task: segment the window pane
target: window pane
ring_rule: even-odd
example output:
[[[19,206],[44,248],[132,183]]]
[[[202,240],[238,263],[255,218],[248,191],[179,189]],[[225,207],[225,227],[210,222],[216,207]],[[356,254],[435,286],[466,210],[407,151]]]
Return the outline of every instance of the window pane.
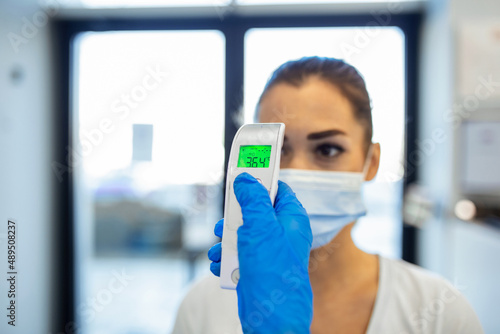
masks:
[[[380,0],[355,0],[357,1],[349,0],[309,0],[311,1],[303,0],[237,0],[237,3],[243,5],[274,5],[278,4],[282,5],[295,4],[305,4],[309,5],[314,4],[342,3],[355,3],[353,4],[360,3],[383,3],[386,1]],[[404,2],[411,1],[413,0],[394,0],[390,2]]]
[[[231,0],[117,0],[82,0],[78,1],[73,0],[68,0],[70,4],[75,1],[75,5],[81,5],[89,7],[99,8],[120,7],[169,7],[192,6],[225,6],[230,4]]]
[[[219,31],[189,31],[147,32],[110,32],[81,34],[75,43],[74,90],[74,154],[81,159],[76,161],[75,178],[75,209],[77,257],[77,308],[78,324],[84,333],[167,333],[172,325],[177,308],[189,280],[208,271],[207,249],[214,243],[212,227],[221,216],[223,167],[225,40]]]
[[[380,168],[376,179],[365,186],[365,200],[368,210],[368,215],[360,219],[355,227],[353,235],[356,243],[365,250],[393,257],[401,257],[401,220],[400,209],[402,198],[402,163],[404,147],[405,111],[404,36],[398,28],[388,27],[352,28],[306,28],[252,29],[247,33],[245,43],[245,87],[244,108],[245,122],[253,122],[255,106],[268,78],[274,69],[286,61],[307,56],[326,56],[344,59],[357,68],[364,77],[372,101],[374,132],[373,140],[381,144],[382,151]]]

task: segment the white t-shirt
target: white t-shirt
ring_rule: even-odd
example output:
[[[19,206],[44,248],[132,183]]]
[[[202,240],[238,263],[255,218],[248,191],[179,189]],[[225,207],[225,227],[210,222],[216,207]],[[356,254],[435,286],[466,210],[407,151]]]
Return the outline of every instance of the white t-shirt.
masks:
[[[409,333],[456,334],[468,333],[473,334],[484,333],[476,315],[469,304],[459,291],[443,278],[419,267],[403,261],[390,259],[379,256],[379,286],[374,307],[366,334],[405,334]],[[220,289],[219,284],[219,279],[211,274],[195,284],[187,294],[180,306],[172,334],[241,334],[242,330],[238,315],[236,291]]]

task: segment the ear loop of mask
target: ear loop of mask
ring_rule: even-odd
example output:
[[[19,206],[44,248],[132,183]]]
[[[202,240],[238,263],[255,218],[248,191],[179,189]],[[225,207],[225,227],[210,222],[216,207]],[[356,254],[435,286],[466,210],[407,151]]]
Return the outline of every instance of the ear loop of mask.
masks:
[[[363,172],[363,180],[367,179],[366,178],[367,173],[370,166],[371,159],[372,157],[374,143],[370,143],[370,146],[367,153],[366,158],[363,169],[362,174]]]

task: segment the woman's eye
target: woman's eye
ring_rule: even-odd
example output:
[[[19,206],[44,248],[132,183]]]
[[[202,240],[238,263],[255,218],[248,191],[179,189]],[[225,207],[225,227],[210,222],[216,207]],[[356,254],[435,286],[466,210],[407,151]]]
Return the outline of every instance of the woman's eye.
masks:
[[[331,158],[336,156],[341,153],[342,153],[343,149],[337,146],[330,144],[323,144],[318,146],[316,150],[318,154],[322,157]]]

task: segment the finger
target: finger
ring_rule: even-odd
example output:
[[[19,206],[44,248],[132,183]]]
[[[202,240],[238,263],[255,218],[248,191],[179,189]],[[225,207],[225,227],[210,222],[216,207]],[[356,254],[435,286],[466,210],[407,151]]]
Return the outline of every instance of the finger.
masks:
[[[220,277],[220,271],[221,263],[219,262],[212,262],[210,265],[210,271],[216,276]]]
[[[293,191],[284,181],[278,180],[278,191],[275,199],[275,203],[274,207],[277,215],[292,212],[300,212],[300,214],[307,214],[305,210]]]
[[[254,177],[247,173],[242,173],[235,178],[234,185],[234,192],[242,210],[244,226],[250,228],[255,225],[265,228],[268,226],[269,219],[273,220],[275,219],[273,207],[268,193],[265,187],[257,181]]]
[[[222,238],[223,233],[223,229],[224,219],[221,219],[215,224],[214,229],[214,233],[217,237]]]
[[[216,262],[220,262],[221,260],[221,243],[217,243],[209,249],[208,254],[208,258],[212,261]]]

